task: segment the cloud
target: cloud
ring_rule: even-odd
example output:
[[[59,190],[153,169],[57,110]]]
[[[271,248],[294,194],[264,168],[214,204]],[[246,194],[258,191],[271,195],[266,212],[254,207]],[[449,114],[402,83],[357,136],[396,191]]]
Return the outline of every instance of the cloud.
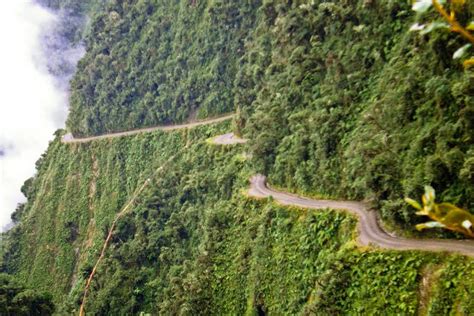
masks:
[[[67,87],[60,84],[58,78],[51,75],[48,71],[48,60],[46,52],[51,43],[44,45],[43,30],[52,28],[57,19],[55,15],[30,1],[0,1],[0,38],[2,45],[0,52],[0,192],[0,228],[10,223],[10,215],[15,209],[17,204],[26,201],[20,190],[24,181],[35,174],[35,162],[46,149],[49,141],[53,139],[53,131],[63,127],[67,112]],[[78,55],[71,62],[77,61]]]

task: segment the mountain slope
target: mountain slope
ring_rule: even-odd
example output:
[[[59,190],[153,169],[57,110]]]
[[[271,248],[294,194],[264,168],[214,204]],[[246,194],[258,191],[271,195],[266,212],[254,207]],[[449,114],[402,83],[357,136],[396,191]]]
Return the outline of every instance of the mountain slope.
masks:
[[[187,0],[177,1],[131,1],[111,2],[105,11],[95,16],[87,41],[87,54],[79,64],[78,71],[72,83],[71,109],[67,126],[77,136],[101,134],[105,132],[118,131],[161,124],[182,122],[194,117],[203,118],[233,111],[233,82],[237,68],[237,62],[244,50],[244,43],[253,27],[255,17],[260,1],[246,1],[239,4],[216,1],[193,3]]]
[[[87,52],[71,85],[71,110],[66,129],[78,138],[204,118],[235,111],[237,115],[233,121],[168,132],[161,131],[75,143],[61,143],[61,130],[37,164],[38,173],[22,187],[29,201],[13,215],[18,225],[2,238],[1,269],[33,288],[52,293],[58,315],[78,312],[86,280],[94,266],[114,219],[148,178],[152,180],[118,223],[89,293],[85,310],[90,314],[176,314],[197,315],[242,314],[253,315],[278,314],[372,314],[415,315],[469,314],[473,309],[474,259],[458,255],[412,251],[388,251],[356,245],[355,217],[335,210],[316,211],[280,206],[273,199],[255,200],[245,195],[251,176],[258,172],[266,173],[274,187],[307,195],[364,200],[380,212],[388,224],[417,238],[412,226],[420,221],[401,199],[405,196],[419,197],[425,184],[433,184],[440,198],[471,210],[474,202],[473,169],[473,71],[464,69],[450,57],[461,41],[448,31],[424,36],[407,32],[411,24],[434,16],[413,16],[408,3],[397,1],[245,1],[241,2],[205,1],[126,0],[109,2],[104,8],[92,14],[86,42]],[[218,146],[208,139],[231,131],[250,140],[245,144]],[[474,4],[469,1],[462,20],[472,20]],[[430,236],[461,237],[436,230]],[[75,5],[75,1],[49,1],[56,5]]]
[[[386,220],[407,229],[420,221],[402,200],[403,196],[421,196],[424,185],[430,184],[435,188],[440,199],[472,210],[474,206],[473,165],[474,153],[473,136],[473,70],[463,71],[461,64],[450,57],[462,42],[454,33],[437,32],[424,36],[408,31],[412,23],[430,18],[423,16],[415,17],[407,3],[392,1],[378,3],[373,1],[290,1],[226,3],[182,0],[178,2],[156,1],[129,1],[112,3],[93,19],[86,56],[81,62],[72,86],[71,111],[67,126],[76,136],[93,135],[207,117],[239,109],[238,130],[250,139],[258,171],[267,174],[274,184],[303,193],[373,201]],[[474,4],[469,1],[462,19],[466,23],[473,17]]]
[[[138,314],[145,311],[154,314],[202,314],[303,313],[333,314],[354,311],[371,314],[382,308],[392,314],[414,314],[421,304],[419,298],[420,280],[435,272],[438,279],[429,285],[430,295],[426,302],[435,314],[454,310],[468,311],[471,307],[470,290],[474,260],[466,257],[412,252],[379,251],[356,248],[353,241],[355,220],[344,213],[331,211],[313,212],[277,206],[270,201],[255,201],[244,196],[253,164],[244,157],[245,145],[223,147],[206,143],[207,139],[229,129],[229,123],[167,133],[158,132],[81,144],[61,144],[57,138],[40,164],[39,173],[29,189],[29,202],[19,225],[12,230],[6,269],[36,289],[52,291],[59,314],[78,310],[85,281],[98,255],[114,217],[128,201],[137,187],[172,156],[177,156],[153,180],[127,214],[119,220],[109,248],[95,277],[85,310],[92,314]]]
[[[462,69],[462,64],[452,58],[453,53],[463,42],[457,35],[447,32],[434,32],[424,36],[408,31],[413,22],[433,19],[433,15],[415,17],[408,3],[397,1],[315,1],[310,4],[294,3],[290,5],[267,3],[262,6],[265,14],[255,30],[259,36],[244,56],[236,85],[240,87],[237,104],[242,106],[243,132],[250,140],[257,167],[275,185],[306,194],[369,200],[379,209],[386,220],[402,225],[405,230],[418,221],[412,209],[401,200],[405,196],[417,197],[422,195],[424,185],[432,185],[436,190],[439,199],[456,204],[469,210],[474,208],[473,164],[474,152],[474,71]],[[464,24],[473,19],[474,3],[469,1],[461,18]]]

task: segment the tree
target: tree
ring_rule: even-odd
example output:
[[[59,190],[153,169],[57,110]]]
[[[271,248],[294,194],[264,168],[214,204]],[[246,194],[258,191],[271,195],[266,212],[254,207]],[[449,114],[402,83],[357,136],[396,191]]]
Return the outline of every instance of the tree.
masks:
[[[7,274],[2,273],[0,276],[0,314],[5,316],[12,315],[19,316],[26,315],[52,315],[55,309],[52,301],[52,297],[50,294],[34,290],[28,289],[13,279],[13,277]]]

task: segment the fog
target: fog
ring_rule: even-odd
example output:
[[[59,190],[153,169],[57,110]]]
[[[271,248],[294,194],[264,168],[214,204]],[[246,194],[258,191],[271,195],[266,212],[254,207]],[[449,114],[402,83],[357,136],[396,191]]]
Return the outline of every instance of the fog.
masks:
[[[73,47],[63,42],[63,38],[52,31],[59,22],[60,16],[48,11],[31,1],[22,0],[18,1],[0,1],[0,37],[2,41],[0,52],[0,177],[0,228],[4,228],[11,222],[10,217],[18,203],[24,202],[25,198],[20,190],[23,182],[35,174],[35,163],[48,146],[48,142],[54,138],[53,133],[59,128],[63,128],[67,110],[67,82],[79,57],[83,52],[81,46]],[[65,72],[54,69],[59,65]]]

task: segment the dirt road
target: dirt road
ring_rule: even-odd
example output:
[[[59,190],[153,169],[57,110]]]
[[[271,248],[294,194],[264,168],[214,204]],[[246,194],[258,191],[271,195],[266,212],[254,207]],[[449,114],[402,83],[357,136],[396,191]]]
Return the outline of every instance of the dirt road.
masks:
[[[255,197],[263,198],[272,196],[275,200],[284,205],[294,206],[313,209],[321,209],[326,208],[346,210],[359,217],[358,228],[359,235],[358,242],[362,245],[367,245],[372,244],[382,248],[402,250],[416,250],[446,252],[455,252],[470,256],[474,256],[474,240],[445,240],[423,239],[408,239],[390,235],[380,227],[376,212],[369,209],[367,205],[361,202],[320,200],[315,200],[301,197],[291,194],[277,191],[270,188],[266,185],[266,177],[262,175],[256,175],[251,178],[251,187],[249,191],[249,195]]]
[[[234,117],[235,114],[231,114],[224,116],[207,120],[193,122],[184,124],[176,125],[159,126],[147,128],[138,129],[129,131],[119,132],[106,134],[98,136],[94,136],[82,138],[74,138],[72,134],[68,134],[64,135],[62,139],[62,143],[85,143],[97,140],[114,138],[134,135],[142,133],[151,132],[159,130],[164,131],[169,131],[181,129],[189,128],[216,123],[228,120]]]

